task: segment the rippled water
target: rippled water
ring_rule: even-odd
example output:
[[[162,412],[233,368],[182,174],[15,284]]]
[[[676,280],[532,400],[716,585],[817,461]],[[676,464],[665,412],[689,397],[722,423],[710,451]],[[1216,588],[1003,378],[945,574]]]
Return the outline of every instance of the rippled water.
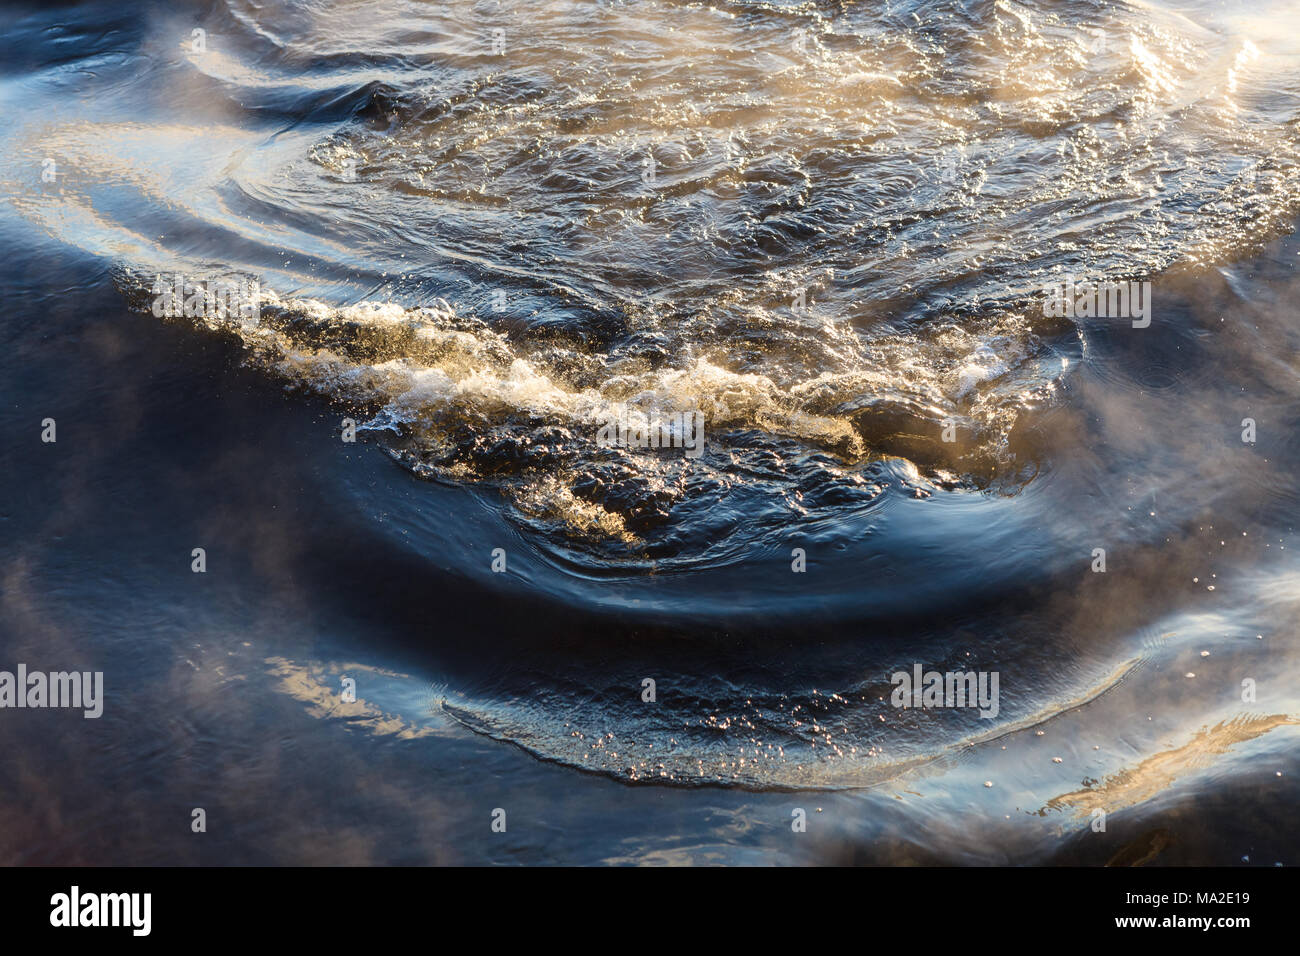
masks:
[[[34,252],[11,265],[13,353],[58,361],[62,335],[121,337],[115,348],[182,363],[167,394],[131,403],[263,436],[207,490],[230,504],[203,527],[257,574],[229,592],[234,601],[273,567],[277,614],[330,635],[304,647],[269,638],[238,670],[328,721],[339,675],[371,667],[371,695],[349,720],[384,739],[458,738],[467,729],[554,762],[633,782],[911,794],[911,819],[1069,817],[1101,807],[1151,812],[1180,788],[1212,796],[1240,785],[1246,767],[1292,772],[1300,595],[1293,551],[1300,402],[1294,238],[1300,195],[1300,18],[1294,3],[887,2],[883,3],[411,2],[223,2],[121,13],[97,4],[11,14],[5,45],[2,181],[8,246],[60,250],[79,280]],[[913,666],[1000,672],[999,714],[891,707],[891,673]],[[1150,283],[1151,323],[1047,315],[1043,288],[1067,279]],[[600,426],[619,413],[635,421],[701,414],[705,451],[610,446]],[[258,314],[157,315],[174,276],[191,283],[256,282]],[[39,343],[28,340],[68,283],[112,297],[118,318],[76,310]],[[181,402],[198,378],[266,390],[242,412]],[[167,457],[157,436],[116,467],[147,473]],[[272,501],[297,509],[301,549],[283,546]],[[85,574],[70,592],[105,609],[121,595]],[[364,607],[344,624],[320,625],[342,590]],[[13,542],[9,559],[29,568],[34,529]],[[998,839],[1023,843],[1046,852],[1027,822]],[[116,369],[126,390],[162,368]],[[357,446],[337,441],[345,418],[357,423]],[[1263,842],[1291,851],[1297,835],[1283,830]],[[35,453],[13,471],[39,482]],[[1243,700],[1243,678],[1268,690]]]

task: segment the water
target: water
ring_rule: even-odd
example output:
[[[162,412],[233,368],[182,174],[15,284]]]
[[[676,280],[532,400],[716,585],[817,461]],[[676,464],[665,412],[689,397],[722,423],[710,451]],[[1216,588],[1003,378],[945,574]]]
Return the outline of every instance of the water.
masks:
[[[105,670],[105,718],[11,711],[2,730],[18,771],[0,792],[19,824],[5,838],[6,859],[31,862],[1157,862],[1294,863],[1299,584],[1294,527],[1300,408],[1295,222],[1300,206],[1300,59],[1294,3],[577,3],[225,3],[118,8],[102,3],[5,11],[0,226],[5,256],[3,625],[7,664]],[[894,708],[890,675],[913,667],[998,673],[998,713]],[[1151,320],[1045,315],[1043,289],[1065,279],[1150,283]],[[703,415],[704,453],[609,446],[599,429],[620,412],[637,422]],[[261,311],[169,316],[155,306],[177,275],[192,283],[258,283]],[[186,826],[195,805],[223,821],[197,846]],[[808,833],[791,833],[792,808],[808,810]],[[496,807],[510,814],[507,834],[488,831]],[[58,421],[58,442],[39,442],[44,417]],[[204,547],[209,570],[191,573],[192,548]]]

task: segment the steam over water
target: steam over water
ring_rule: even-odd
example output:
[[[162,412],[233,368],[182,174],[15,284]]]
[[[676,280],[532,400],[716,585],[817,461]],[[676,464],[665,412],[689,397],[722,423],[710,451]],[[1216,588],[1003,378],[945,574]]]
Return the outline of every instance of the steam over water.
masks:
[[[375,733],[472,730],[557,763],[622,780],[772,790],[884,788],[933,798],[910,819],[1033,817],[1003,837],[1029,858],[1061,845],[1032,828],[1096,808],[1142,807],[1178,786],[1215,793],[1249,767],[1295,768],[1300,580],[1293,553],[1300,399],[1294,227],[1300,203],[1300,19],[1292,2],[1028,2],[698,3],[629,0],[159,4],[129,25],[96,5],[13,18],[0,165],[7,236],[29,235],[99,264],[139,328],[221,346],[237,359],[192,374],[269,383],[278,431],[243,417],[266,471],[229,477],[250,490],[282,468],[341,514],[370,571],[292,572],[294,605],[320,615],[337,580],[371,615],[308,653],[271,647],[250,670],[310,708],[332,695],[347,661],[384,672]],[[997,712],[895,708],[890,675],[914,666],[1000,674]],[[260,283],[260,314],[156,315],[174,278]],[[1146,288],[1150,316],[1053,314],[1044,291],[1071,280]],[[703,454],[602,442],[603,423],[675,420],[703,416]],[[469,603],[441,628],[442,606],[460,592]],[[357,447],[337,442],[343,418],[357,422]],[[421,649],[398,668],[385,642]],[[1243,677],[1270,689],[1246,702]]]

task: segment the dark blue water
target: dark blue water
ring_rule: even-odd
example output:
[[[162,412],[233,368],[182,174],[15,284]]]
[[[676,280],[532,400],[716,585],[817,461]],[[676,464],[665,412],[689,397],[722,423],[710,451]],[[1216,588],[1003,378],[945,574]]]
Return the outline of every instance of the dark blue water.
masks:
[[[1293,863],[1296,853],[1297,497],[1300,66],[1291,4],[892,3],[881,6],[641,3],[241,4],[15,7],[4,10],[1,395],[0,668],[103,670],[108,701],[99,721],[68,712],[2,710],[6,862],[638,862]],[[998,713],[893,707],[890,674],[913,667],[998,673]],[[1043,288],[1065,278],[1150,283],[1151,318],[1045,315]],[[703,453],[603,443],[599,425],[615,412],[641,422],[700,415]],[[183,288],[256,287],[256,312],[157,307],[178,275]],[[192,808],[208,810],[208,833],[190,832]]]

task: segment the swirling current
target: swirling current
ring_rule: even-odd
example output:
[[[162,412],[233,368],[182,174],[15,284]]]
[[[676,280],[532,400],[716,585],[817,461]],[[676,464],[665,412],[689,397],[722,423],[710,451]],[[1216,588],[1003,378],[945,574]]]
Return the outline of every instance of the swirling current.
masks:
[[[185,583],[146,578],[167,524],[183,526],[241,571],[201,613],[207,638],[251,687],[330,724],[338,680],[368,674],[348,731],[358,748],[391,738],[527,755],[503,773],[523,788],[541,772],[767,795],[830,791],[936,827],[916,851],[957,860],[1088,858],[1064,821],[1106,805],[1145,821],[1177,792],[1226,793],[1254,766],[1294,770],[1300,570],[1293,559],[1300,405],[1295,226],[1300,199],[1300,14],[1291,2],[564,0],[219,1],[15,10],[5,37],[2,218],[11,260],[11,381],[99,341],[63,391],[120,396],[106,427],[139,437],[76,494],[117,541],[114,496],[131,481],[159,524],[129,547],[159,605],[182,607]],[[999,674],[994,710],[898,708],[893,675],[914,668]],[[762,845],[739,808],[732,837],[710,824],[672,844],[615,828],[596,854],[738,859]],[[1174,810],[1179,859],[1232,861],[1266,825],[1216,844]],[[62,553],[37,523],[5,547],[10,582],[23,582]],[[74,605],[112,631],[122,591],[95,575],[67,570]],[[224,453],[162,451],[172,430],[139,423],[184,411]],[[1121,312],[1056,306],[1054,289],[1131,289]],[[886,836],[846,823],[865,858],[895,860]],[[193,627],[181,610],[152,629],[159,655]],[[997,846],[947,830],[968,815],[1000,828]],[[34,451],[11,466],[34,489],[43,483]],[[47,521],[35,497],[12,520]],[[59,311],[71,287],[93,305]],[[1294,832],[1262,840],[1292,853]],[[1248,701],[1243,678],[1270,688]]]

